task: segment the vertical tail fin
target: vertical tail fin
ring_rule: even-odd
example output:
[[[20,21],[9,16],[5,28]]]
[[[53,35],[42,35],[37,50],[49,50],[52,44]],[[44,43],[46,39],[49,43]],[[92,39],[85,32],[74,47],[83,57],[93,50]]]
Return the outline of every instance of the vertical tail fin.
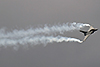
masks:
[[[84,31],[80,30],[80,32],[84,33],[84,36],[86,36],[87,32],[88,31]]]

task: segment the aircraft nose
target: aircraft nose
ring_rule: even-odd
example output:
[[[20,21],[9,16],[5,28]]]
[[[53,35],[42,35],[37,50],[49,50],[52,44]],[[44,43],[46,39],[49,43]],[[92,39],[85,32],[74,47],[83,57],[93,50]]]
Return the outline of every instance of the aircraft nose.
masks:
[[[98,30],[97,28],[96,31]]]

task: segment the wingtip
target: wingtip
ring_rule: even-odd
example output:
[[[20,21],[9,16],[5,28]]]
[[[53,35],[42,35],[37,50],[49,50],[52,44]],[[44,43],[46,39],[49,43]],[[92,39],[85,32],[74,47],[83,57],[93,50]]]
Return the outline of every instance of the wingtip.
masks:
[[[80,43],[80,44],[84,42],[82,41],[78,43]]]

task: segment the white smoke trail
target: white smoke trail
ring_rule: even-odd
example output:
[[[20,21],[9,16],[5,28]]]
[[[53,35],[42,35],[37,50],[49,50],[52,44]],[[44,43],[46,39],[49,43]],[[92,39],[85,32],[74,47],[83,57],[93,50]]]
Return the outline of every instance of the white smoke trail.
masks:
[[[12,38],[17,37],[15,38],[29,36],[33,36],[41,34],[49,34],[47,35],[55,33],[61,33],[74,30],[80,30],[78,29],[82,28],[86,26],[90,26],[91,25],[87,24],[72,22],[74,23],[65,23],[62,25],[60,25],[56,26],[58,25],[50,27],[46,26],[43,28],[39,28],[33,29],[31,28],[27,30],[14,30],[11,32],[7,32],[3,29],[0,30],[0,38]]]
[[[13,32],[7,32],[3,29],[0,30],[0,47],[3,46],[5,47],[10,46],[14,46],[16,48],[19,46],[17,45],[22,45],[27,46],[27,44],[34,45],[40,44],[44,44],[44,45],[48,43],[57,42],[64,42],[62,41],[69,42],[73,42],[74,41],[75,42],[82,43],[82,41],[78,39],[74,38],[66,37],[59,36],[55,37],[48,35],[50,36],[44,36],[46,35],[45,34],[50,34],[57,33],[61,32],[59,33],[75,30],[79,30],[80,28],[84,28],[85,26],[89,26],[91,25],[87,24],[72,22],[74,23],[67,23],[62,25],[54,26],[50,27],[46,26],[44,28],[40,28],[32,29],[32,28],[25,31],[26,30],[13,30]],[[45,35],[42,35],[39,34],[43,34]]]
[[[0,47],[3,46],[5,47],[10,46],[14,46],[17,50],[17,48],[19,45],[18,44],[25,46],[23,47],[27,46],[27,44],[35,45],[39,44],[43,44],[46,45],[47,43],[58,42],[64,42],[62,41],[69,42],[76,42],[80,43],[83,42],[79,40],[79,39],[67,37],[57,36],[58,37],[48,36],[49,37],[43,36],[37,36],[33,37],[25,37],[21,39],[20,38],[18,39],[7,39],[3,38],[5,39],[0,39]]]

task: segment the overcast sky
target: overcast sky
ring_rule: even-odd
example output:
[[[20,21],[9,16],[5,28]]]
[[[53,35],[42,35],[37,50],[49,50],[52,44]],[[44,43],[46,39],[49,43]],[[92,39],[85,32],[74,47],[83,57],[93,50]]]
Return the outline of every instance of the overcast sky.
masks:
[[[59,23],[62,24],[68,22],[72,22],[74,21],[82,23],[88,23],[92,25],[97,28],[99,28],[100,26],[100,0],[0,0],[0,27],[1,29],[5,27],[10,31],[14,29],[26,29],[30,27],[30,26],[36,28],[40,26],[42,26],[46,24],[54,25]],[[100,31],[98,30],[95,34],[89,37],[85,42],[81,44],[73,42],[69,43],[71,42],[66,43],[66,42],[59,43],[55,43],[47,44],[47,46],[45,48],[42,44],[37,46],[31,47],[30,46],[27,50],[20,47],[18,51],[13,50],[11,47],[7,47],[6,49],[2,49],[2,47],[0,47],[0,67],[100,67]],[[75,32],[71,32],[71,34],[68,33],[68,34],[62,36],[68,36],[75,37],[81,39],[83,39],[83,35],[77,31],[78,32],[73,31]]]

